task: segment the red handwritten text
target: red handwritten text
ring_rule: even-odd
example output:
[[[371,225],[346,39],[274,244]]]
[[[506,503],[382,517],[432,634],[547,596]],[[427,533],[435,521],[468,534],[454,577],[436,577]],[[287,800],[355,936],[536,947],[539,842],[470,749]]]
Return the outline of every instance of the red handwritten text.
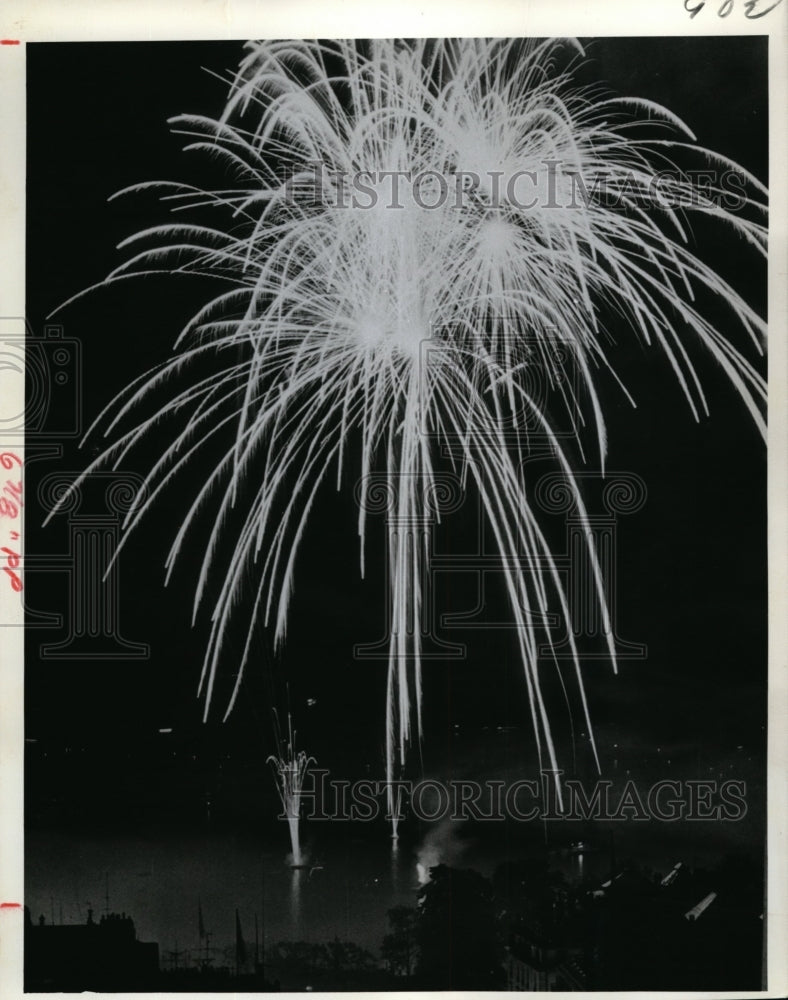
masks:
[[[22,481],[7,479],[4,485],[0,489],[0,516],[17,518],[23,505],[22,500]],[[3,545],[0,550],[4,556],[6,565],[1,567],[10,579],[12,589],[16,592],[20,592],[23,588],[21,577],[16,571],[20,564],[20,555],[16,550]],[[0,466],[9,471],[15,467],[22,468],[22,462],[19,456],[12,452],[1,452],[0,457]],[[20,537],[18,531],[10,531],[10,537],[12,541],[17,541]]]

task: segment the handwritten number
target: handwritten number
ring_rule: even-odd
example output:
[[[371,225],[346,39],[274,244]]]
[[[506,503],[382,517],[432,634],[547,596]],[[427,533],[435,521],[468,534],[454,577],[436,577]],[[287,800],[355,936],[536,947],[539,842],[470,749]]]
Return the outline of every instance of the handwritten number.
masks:
[[[16,518],[22,505],[22,481],[16,482],[8,479],[2,489],[4,496],[0,497],[0,514],[7,515]],[[20,566],[20,555],[10,548],[3,546],[0,551],[5,554],[7,566],[1,567],[10,579],[13,592],[22,592],[23,585],[19,575],[14,571]],[[10,470],[14,467],[14,463],[20,467],[23,465],[20,457],[11,451],[0,453],[0,464],[5,470]],[[19,538],[19,534],[13,530],[10,536],[15,540]]]
[[[10,480],[8,480],[2,490],[4,496],[0,496],[0,516],[7,516],[15,519],[19,513],[19,508],[23,506],[21,499],[22,487],[22,482],[15,483]]]
[[[766,0],[742,0],[746,19],[758,19],[764,17],[780,5],[784,0],[777,0],[764,9],[758,9],[760,4]],[[693,18],[702,11],[706,4],[706,0],[683,0],[684,10]],[[733,12],[734,6],[734,0],[723,0],[716,14],[721,18],[725,18]],[[3,461],[4,467],[9,468],[11,467]]]
[[[752,12],[762,0],[747,0],[744,4],[745,8],[745,17],[749,19],[758,19],[768,14],[780,4],[783,0],[778,0],[769,7],[764,10],[754,13]]]

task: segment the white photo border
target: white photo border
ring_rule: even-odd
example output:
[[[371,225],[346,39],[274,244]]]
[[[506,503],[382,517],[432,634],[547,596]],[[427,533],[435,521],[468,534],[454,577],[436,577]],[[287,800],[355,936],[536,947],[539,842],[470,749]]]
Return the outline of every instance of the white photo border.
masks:
[[[0,13],[0,219],[3,252],[0,270],[1,317],[25,317],[25,43],[38,41],[191,40],[302,37],[306,38],[476,36],[616,36],[769,35],[770,231],[768,312],[769,326],[768,521],[769,594],[768,829],[768,991],[741,995],[776,998],[788,993],[788,852],[786,840],[788,805],[788,643],[785,603],[788,592],[788,481],[788,218],[786,122],[788,118],[788,0],[761,16],[774,1],[715,0],[606,0],[602,5],[566,0],[559,4],[545,0],[490,0],[482,5],[465,0],[433,0],[427,5],[404,0],[384,5],[353,0],[327,5],[315,0],[182,0],[166,4],[149,0],[66,0],[6,0]],[[0,904],[22,903],[24,896],[23,835],[23,627],[4,627],[0,634]],[[23,911],[20,905],[0,907],[0,997],[21,998]],[[0,590],[1,621],[22,625],[22,599],[4,586]],[[24,382],[21,372],[15,388],[20,413],[24,406]],[[620,996],[671,996],[651,991]],[[706,991],[692,996],[713,997]]]

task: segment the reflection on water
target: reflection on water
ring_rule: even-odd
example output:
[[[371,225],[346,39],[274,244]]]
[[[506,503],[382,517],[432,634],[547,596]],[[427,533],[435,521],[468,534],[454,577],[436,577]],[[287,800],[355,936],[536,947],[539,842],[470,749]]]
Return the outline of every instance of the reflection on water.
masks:
[[[417,865],[447,864],[476,870],[489,877],[502,862],[520,859],[531,852],[519,827],[491,838],[488,830],[448,830],[438,825],[424,829],[418,842],[391,839],[385,830],[359,831],[348,826],[313,828],[309,868],[291,869],[282,847],[281,831],[274,828],[266,839],[204,830],[142,836],[79,831],[27,832],[26,899],[33,920],[62,911],[65,923],[84,923],[88,906],[100,910],[109,884],[109,910],[132,915],[140,940],[157,941],[165,952],[178,940],[180,948],[198,948],[198,897],[206,929],[217,946],[234,942],[235,910],[252,926],[258,916],[267,944],[285,940],[325,941],[337,937],[376,952],[387,930],[387,911],[394,906],[415,906],[419,882]],[[551,865],[571,880],[591,885],[609,878],[615,854],[665,873],[678,861],[702,864],[706,847],[715,855],[728,845],[715,843],[705,827],[703,842],[663,823],[655,829],[628,831],[623,823],[612,840],[602,831],[580,851],[568,849],[578,834],[563,834],[563,848],[550,852]]]
[[[301,868],[293,868],[291,872],[290,889],[290,920],[292,936],[294,940],[301,940],[301,919],[302,915],[301,908],[302,884],[305,873],[305,870]]]
[[[326,829],[310,846],[311,866],[293,870],[284,864],[281,856],[273,855],[265,860],[265,914],[269,941],[284,940],[324,941],[336,936],[376,951],[387,929],[387,910],[396,905],[414,905],[416,888],[415,859],[412,850],[400,841],[394,841],[385,835],[363,839],[349,836],[352,831],[348,828],[346,837],[339,837]]]
[[[393,889],[397,892],[401,891],[402,885],[402,878],[404,866],[401,856],[399,842],[397,838],[392,838],[391,845],[389,872],[390,883]]]

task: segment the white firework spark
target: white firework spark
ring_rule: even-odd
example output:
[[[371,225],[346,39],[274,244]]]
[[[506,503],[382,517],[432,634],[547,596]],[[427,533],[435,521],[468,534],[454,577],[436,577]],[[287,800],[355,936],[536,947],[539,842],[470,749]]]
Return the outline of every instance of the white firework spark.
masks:
[[[287,739],[282,738],[277,714],[274,710],[274,723],[279,755],[269,755],[267,761],[272,768],[278,793],[287,819],[291,843],[292,865],[299,868],[304,863],[300,840],[300,821],[301,799],[304,782],[310,766],[317,761],[303,751],[296,751],[296,735],[293,730],[291,717],[288,713],[288,724]]]
[[[557,377],[553,391],[580,445],[589,433],[604,465],[607,432],[598,390],[599,377],[616,379],[606,315],[668,359],[695,419],[708,412],[703,389],[686,344],[696,339],[718,363],[762,430],[765,381],[744,352],[748,341],[762,353],[766,325],[734,289],[691,251],[685,218],[692,212],[711,218],[765,255],[764,187],[743,169],[743,212],[728,210],[714,185],[701,193],[673,163],[692,151],[720,171],[736,165],[696,145],[690,130],[669,111],[645,100],[614,99],[576,87],[558,59],[583,54],[577,42],[453,41],[250,42],[220,120],[184,115],[172,120],[192,148],[212,157],[225,186],[208,189],[162,182],[129,189],[154,188],[175,211],[192,216],[137,233],[123,244],[131,256],[106,282],[160,271],[218,277],[224,285],[187,323],[171,359],[136,382],[96,422],[116,439],[95,464],[118,465],[138,443],[158,441],[164,418],[184,418],[162,446],[125,524],[128,536],[188,462],[211,461],[205,484],[190,501],[167,560],[168,576],[203,508],[212,504],[216,517],[194,592],[195,620],[217,573],[219,547],[240,511],[241,526],[231,540],[232,560],[218,587],[200,686],[208,712],[227,635],[252,569],[256,588],[230,711],[236,699],[256,626],[270,626],[277,646],[285,640],[297,551],[321,485],[381,468],[396,492],[397,518],[425,519],[439,443],[452,441],[455,469],[476,488],[506,567],[504,576],[524,672],[539,760],[558,766],[540,675],[535,621],[556,606],[568,615],[566,598],[519,469],[528,448],[527,422],[547,437],[585,518],[583,503],[552,420],[526,387],[529,370],[551,371],[553,350],[561,346],[580,383]],[[389,780],[421,723],[421,579],[428,552],[399,532],[390,541],[391,640],[388,665],[386,743]],[[476,172],[480,181],[460,205],[453,196],[431,209],[405,197],[402,209],[389,208],[393,175],[449,177],[459,171]],[[721,301],[744,346],[722,332],[697,302]],[[344,207],[343,178],[363,178],[369,207]],[[532,204],[525,208],[507,183],[517,173],[531,181]],[[614,667],[615,657],[599,569],[595,578]],[[303,197],[321,163],[324,198]],[[589,734],[592,729],[575,646],[574,666]],[[362,570],[367,511],[362,497],[358,523]],[[603,189],[615,198],[577,198],[576,193]],[[214,444],[230,433],[231,442],[214,461]],[[430,366],[420,363],[426,340],[434,349]]]

